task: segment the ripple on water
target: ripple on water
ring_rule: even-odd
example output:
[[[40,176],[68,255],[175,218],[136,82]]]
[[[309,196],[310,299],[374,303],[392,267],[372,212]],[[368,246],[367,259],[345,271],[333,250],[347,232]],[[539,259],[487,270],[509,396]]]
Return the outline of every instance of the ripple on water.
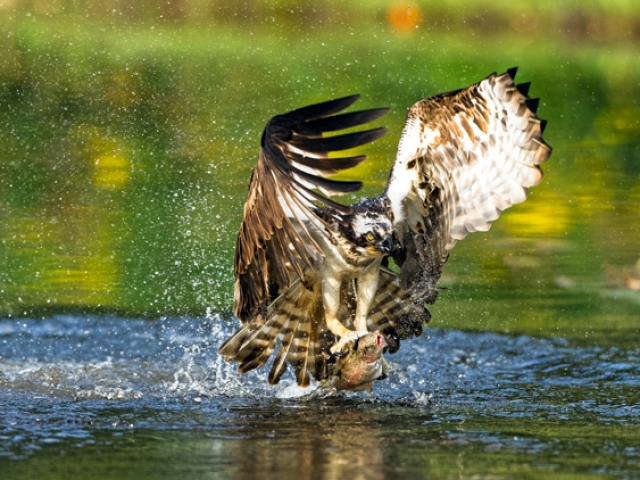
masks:
[[[544,421],[557,422],[580,419],[582,423],[601,422],[631,425],[640,425],[638,389],[640,385],[640,350],[573,346],[562,340],[429,329],[423,338],[404,342],[399,353],[387,356],[391,366],[388,379],[375,383],[373,398],[364,393],[342,393],[336,398],[326,398],[326,393],[297,387],[291,375],[274,388],[266,384],[267,369],[242,375],[217,355],[217,348],[235,327],[235,323],[216,316],[203,319],[166,319],[158,321],[104,317],[61,316],[46,320],[0,320],[0,403],[9,407],[0,422],[0,444],[9,445],[0,454],[18,458],[61,438],[74,438],[78,443],[92,441],[89,431],[96,427],[119,430],[143,426],[154,429],[211,427],[212,423],[241,429],[243,414],[254,420],[268,411],[281,416],[286,409],[310,409],[319,414],[325,409],[351,407],[429,409],[427,424],[449,425],[480,422],[479,434],[490,449],[504,437],[499,433],[491,433],[482,422],[508,420],[521,422]],[[450,441],[475,441],[469,433],[457,436],[450,432]],[[511,443],[527,448],[525,438]]]
[[[87,317],[61,316],[45,320],[7,320],[0,322],[0,384],[3,388],[17,389],[45,394],[81,398],[131,399],[143,397],[178,397],[194,394],[210,397],[258,398],[262,397],[291,398],[307,395],[310,389],[298,389],[289,378],[276,387],[266,386],[266,369],[241,376],[236,373],[234,365],[225,363],[216,353],[218,347],[236,325],[216,315],[205,319],[168,319],[152,321],[111,317]],[[412,395],[417,398],[442,392],[476,392],[495,391],[497,385],[509,384],[525,391],[543,391],[553,386],[572,387],[601,383],[630,387],[640,387],[639,355],[637,350],[573,347],[559,339],[538,339],[524,336],[512,337],[489,333],[470,333],[429,329],[425,338],[404,342],[399,353],[387,356],[391,366],[389,379],[375,384],[376,397],[390,401]]]

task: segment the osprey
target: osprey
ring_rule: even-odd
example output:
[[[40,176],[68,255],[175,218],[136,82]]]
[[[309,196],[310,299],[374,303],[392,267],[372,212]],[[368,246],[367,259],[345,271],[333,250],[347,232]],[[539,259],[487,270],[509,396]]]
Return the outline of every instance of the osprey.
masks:
[[[357,339],[377,331],[384,337],[385,351],[396,352],[401,340],[418,336],[431,317],[425,305],[435,302],[442,269],[454,244],[471,232],[488,230],[501,211],[526,199],[528,188],[542,181],[541,163],[548,159],[552,150],[541,137],[547,123],[536,116],[539,100],[527,97],[529,83],[514,85],[515,67],[500,75],[494,74],[467,88],[427,98],[410,107],[386,189],[378,196],[347,207],[327,197],[360,190],[362,182],[332,180],[327,177],[360,164],[366,156],[335,157],[332,153],[361,146],[384,135],[384,127],[325,137],[326,132],[336,132],[369,123],[389,111],[385,108],[339,114],[360,97],[355,95],[301,108],[272,118],[264,129],[258,161],[252,175],[235,251],[234,313],[244,325],[218,349],[227,361],[237,361],[241,373],[263,366],[278,346],[267,381],[276,385],[290,363],[300,386],[310,385],[309,373],[319,381],[331,377],[337,358],[357,352]],[[367,374],[367,384],[378,375]]]

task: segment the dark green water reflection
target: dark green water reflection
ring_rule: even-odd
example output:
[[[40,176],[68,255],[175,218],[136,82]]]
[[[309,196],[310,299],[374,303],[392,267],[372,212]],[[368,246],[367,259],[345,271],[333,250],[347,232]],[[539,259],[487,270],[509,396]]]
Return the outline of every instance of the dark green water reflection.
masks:
[[[7,14],[2,22],[11,32],[0,77],[0,312],[10,316],[83,309],[152,316],[229,310],[232,302],[232,252],[250,172],[255,162],[262,126],[271,115],[306,103],[355,92],[363,94],[359,107],[390,106],[393,110],[380,122],[389,127],[389,134],[368,149],[370,161],[349,175],[366,180],[365,194],[375,194],[384,187],[407,107],[419,98],[474,82],[491,72],[519,64],[521,81],[533,81],[532,95],[542,97],[540,115],[550,121],[545,137],[555,149],[542,184],[534,190],[529,201],[506,213],[487,235],[474,235],[457,246],[447,267],[444,283],[453,290],[438,305],[437,323],[463,328],[486,328],[513,331],[590,335],[606,327],[623,336],[637,333],[640,296],[625,283],[639,255],[637,218],[640,211],[639,95],[640,69],[634,36],[609,44],[587,31],[575,37],[539,25],[526,36],[507,26],[490,34],[479,27],[453,28],[476,10],[452,10],[453,18],[425,8],[421,28],[410,32],[396,30],[382,7],[374,7],[339,23],[326,12],[326,27],[307,28],[303,20],[275,14],[271,23],[251,17],[249,23],[175,21],[97,18],[94,12],[82,23],[71,10],[47,15],[26,9]]]
[[[101,431],[91,443],[80,448],[71,441],[64,440],[45,447],[30,463],[12,462],[4,471],[12,478],[81,478],[89,473],[93,478],[116,479],[143,478],[234,478],[243,479],[298,478],[302,479],[331,478],[380,479],[407,476],[411,478],[444,478],[494,476],[500,478],[596,478],[604,460],[615,466],[607,468],[614,477],[616,466],[625,471],[624,448],[617,449],[615,443],[605,438],[592,437],[581,449],[572,449],[571,455],[557,455],[538,445],[528,437],[513,436],[513,426],[508,433],[484,437],[455,428],[446,432],[394,418],[395,424],[384,425],[391,418],[383,412],[356,412],[345,415],[335,415],[331,422],[357,422],[329,433],[320,434],[317,429],[331,427],[321,422],[296,422],[284,428],[280,422],[272,429],[253,428],[246,432],[219,430],[215,433],[199,431],[149,431],[121,432]],[[551,449],[559,452],[592,432],[570,428],[559,431],[565,438],[553,441]],[[605,449],[611,452],[609,456],[590,459],[591,451]],[[428,424],[430,417],[426,413],[422,419]],[[411,415],[411,421],[420,420],[420,416]]]
[[[234,425],[228,425],[218,408],[212,408],[206,403],[197,409],[183,405],[174,406],[175,410],[189,411],[182,420],[201,421],[196,427],[163,429],[141,428],[114,423],[114,427],[90,428],[91,435],[64,433],[42,447],[27,461],[0,462],[10,478],[82,478],[89,474],[94,478],[295,478],[348,478],[364,479],[409,478],[596,478],[624,476],[638,472],[640,441],[636,426],[607,425],[607,434],[594,417],[580,422],[511,417],[514,412],[506,411],[503,420],[489,412],[484,415],[468,415],[456,405],[420,410],[413,407],[375,405],[341,401],[312,406],[288,405],[266,405],[250,408],[232,406],[226,416],[234,419]],[[115,417],[122,419],[124,412],[110,412]],[[485,405],[477,400],[473,408]],[[139,420],[141,414],[128,415]],[[79,424],[79,432],[88,427]]]

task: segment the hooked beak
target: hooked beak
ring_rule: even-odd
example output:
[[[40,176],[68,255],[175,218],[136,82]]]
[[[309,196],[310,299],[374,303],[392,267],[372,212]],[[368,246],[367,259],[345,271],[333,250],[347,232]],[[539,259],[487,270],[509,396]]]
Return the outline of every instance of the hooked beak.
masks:
[[[376,244],[375,248],[381,252],[386,254],[390,254],[392,250],[393,246],[393,240],[392,236],[388,235],[390,236],[385,236],[383,240],[377,244]]]

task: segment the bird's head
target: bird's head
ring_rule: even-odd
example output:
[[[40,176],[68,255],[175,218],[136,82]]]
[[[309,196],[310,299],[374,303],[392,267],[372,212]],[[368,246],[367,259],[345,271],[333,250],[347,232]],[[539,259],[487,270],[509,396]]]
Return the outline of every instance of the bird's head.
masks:
[[[393,225],[386,215],[373,212],[359,212],[352,217],[350,225],[351,229],[350,240],[359,247],[363,248],[371,255],[390,255],[395,245],[395,235]]]

